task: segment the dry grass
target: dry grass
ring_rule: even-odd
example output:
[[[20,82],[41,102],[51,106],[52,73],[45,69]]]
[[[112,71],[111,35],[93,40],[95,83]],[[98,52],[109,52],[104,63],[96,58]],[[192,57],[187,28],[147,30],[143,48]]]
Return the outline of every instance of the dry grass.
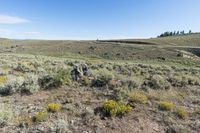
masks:
[[[177,108],[176,112],[178,116],[179,117],[183,119],[184,119],[188,116],[188,112],[186,111],[184,107],[180,107],[178,108]]]
[[[175,89],[171,89],[169,90],[149,90],[147,94],[147,97],[152,100],[161,101],[175,100],[182,101],[183,95],[185,96],[187,95],[184,95],[185,93],[184,94],[180,93],[181,92]]]
[[[144,93],[137,91],[132,92],[129,96],[131,101],[143,104],[147,103],[148,99],[146,95]]]

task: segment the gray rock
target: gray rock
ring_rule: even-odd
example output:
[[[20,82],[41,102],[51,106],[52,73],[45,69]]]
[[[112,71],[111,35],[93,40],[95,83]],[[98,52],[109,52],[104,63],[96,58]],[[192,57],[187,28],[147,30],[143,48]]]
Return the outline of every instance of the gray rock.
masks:
[[[71,76],[74,81],[78,81],[82,78],[83,74],[82,69],[80,66],[77,65],[76,64],[71,72]]]
[[[92,116],[94,115],[94,110],[92,108],[88,107],[86,107],[86,111],[87,115]]]
[[[88,66],[86,65],[88,64],[81,64],[79,65],[74,65],[73,70],[71,72],[71,76],[74,81],[78,81],[82,79],[83,76],[91,76],[92,74],[92,73]]]
[[[40,125],[40,126],[37,127],[36,130],[30,131],[33,133],[44,133],[45,129],[44,127]]]

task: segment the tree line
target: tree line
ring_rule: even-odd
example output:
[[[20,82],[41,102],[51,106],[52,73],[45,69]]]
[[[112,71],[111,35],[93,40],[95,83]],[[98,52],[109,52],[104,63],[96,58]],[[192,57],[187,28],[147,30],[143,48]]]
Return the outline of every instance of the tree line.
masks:
[[[190,29],[189,32],[185,32],[184,30],[182,31],[172,31],[174,32],[170,31],[172,32],[168,31],[163,33],[158,36],[158,37],[162,37],[173,36],[178,36],[183,35],[192,34],[193,33]]]

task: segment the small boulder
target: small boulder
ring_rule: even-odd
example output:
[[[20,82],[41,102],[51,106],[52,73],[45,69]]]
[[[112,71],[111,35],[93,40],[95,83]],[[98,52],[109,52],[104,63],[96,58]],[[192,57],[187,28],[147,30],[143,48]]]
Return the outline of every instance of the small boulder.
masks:
[[[85,76],[91,76],[92,75],[91,71],[88,66],[87,64],[81,64],[79,65],[74,65],[73,70],[71,72],[71,76],[74,81],[78,81],[82,79],[84,75]]]

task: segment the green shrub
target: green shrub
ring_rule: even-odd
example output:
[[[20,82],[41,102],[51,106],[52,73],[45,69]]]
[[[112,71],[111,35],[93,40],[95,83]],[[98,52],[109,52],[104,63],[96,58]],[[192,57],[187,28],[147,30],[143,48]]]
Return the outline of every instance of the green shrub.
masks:
[[[39,122],[47,120],[48,116],[48,112],[46,111],[40,111],[42,112],[37,112],[33,117],[33,119],[32,117],[33,122]]]
[[[151,76],[144,82],[143,86],[146,87],[148,87],[154,89],[169,89],[171,85],[170,84],[170,83],[161,76],[159,75],[153,75],[155,76]]]
[[[71,83],[70,70],[68,69],[58,69],[60,70],[56,71],[56,73],[50,75],[46,75],[38,79],[39,84],[41,88],[46,89],[50,89],[57,88],[63,85],[64,84],[70,85]]]
[[[25,62],[20,62],[22,63],[18,63],[16,67],[15,66],[14,70],[24,73],[28,72],[32,72],[36,70],[35,69],[34,67],[29,64],[31,63]]]
[[[18,91],[20,91],[20,93],[31,94],[37,91],[38,91],[39,87],[38,82],[38,77],[35,75],[28,75],[25,79],[25,80],[21,86],[20,86]]]
[[[129,90],[131,90],[139,87],[139,83],[131,79],[127,79],[123,77],[123,79],[121,81],[122,86],[125,86],[129,88]]]
[[[188,74],[186,77],[189,85],[200,85],[200,78],[193,75],[189,76]]]
[[[56,112],[60,110],[61,108],[61,104],[51,103],[52,104],[48,104],[48,111],[52,112]]]
[[[58,70],[56,75],[54,76],[58,79],[61,80],[62,84],[65,84],[70,85],[71,83],[71,79],[70,70],[68,69],[61,69],[59,70]]]
[[[136,91],[132,92],[129,96],[131,99],[131,101],[144,104],[147,103],[148,99],[147,96],[138,91]]]
[[[125,97],[126,99],[128,91],[127,88],[113,88],[113,92],[111,96],[113,97],[111,98],[117,101],[122,101]]]
[[[54,75],[48,75],[44,76],[38,79],[39,84],[41,88],[46,89],[51,89],[60,87],[62,84],[62,80],[56,76]]]
[[[177,87],[186,87],[184,86],[188,85],[188,83],[187,79],[182,76],[177,75],[179,76],[174,76],[173,74],[173,77],[169,77],[168,80],[171,84],[172,86]]]
[[[12,77],[9,81],[8,80],[6,84],[0,86],[0,94],[6,96],[6,95],[10,95],[14,93],[19,91],[22,87],[22,85],[24,82],[24,78],[23,78],[19,76],[20,77]]]
[[[110,116],[121,116],[125,114],[125,113],[129,113],[132,109],[133,108],[129,105],[128,105],[121,103],[111,100],[107,100],[109,101],[105,101],[103,105],[103,110],[105,114],[105,115]]]
[[[181,107],[183,108],[178,108],[176,111],[176,112],[178,116],[179,117],[183,119],[187,117],[188,116],[188,112],[184,109],[186,108]]]
[[[161,110],[170,111],[175,107],[174,103],[166,101],[162,101],[161,103],[160,101],[159,107]]]
[[[109,84],[109,83],[113,78],[114,80],[114,74],[113,76],[112,72],[109,71],[105,69],[106,70],[102,70],[98,71],[99,72],[95,74],[96,76],[95,78],[92,82],[92,86],[97,87],[103,87]]]
[[[1,86],[0,89],[0,95],[5,96],[6,96],[10,95],[14,93],[14,91],[11,85],[4,85],[6,86]]]

